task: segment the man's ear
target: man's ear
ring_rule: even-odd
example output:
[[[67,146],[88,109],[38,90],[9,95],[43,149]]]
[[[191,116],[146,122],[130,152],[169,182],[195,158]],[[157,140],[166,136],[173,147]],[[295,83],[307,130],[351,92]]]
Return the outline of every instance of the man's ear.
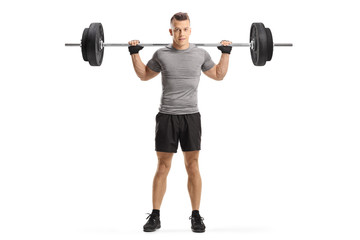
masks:
[[[173,36],[172,29],[169,29],[170,35]]]

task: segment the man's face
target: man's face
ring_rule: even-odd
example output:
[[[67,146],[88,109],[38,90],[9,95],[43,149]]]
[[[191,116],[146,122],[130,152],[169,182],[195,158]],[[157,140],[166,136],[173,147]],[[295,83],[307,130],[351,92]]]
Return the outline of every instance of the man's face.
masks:
[[[191,33],[190,23],[189,20],[177,21],[179,20],[174,19],[173,22],[173,27],[170,29],[169,30],[170,33],[173,38],[173,42],[177,44],[175,45],[182,46],[187,45],[189,42],[189,37]]]

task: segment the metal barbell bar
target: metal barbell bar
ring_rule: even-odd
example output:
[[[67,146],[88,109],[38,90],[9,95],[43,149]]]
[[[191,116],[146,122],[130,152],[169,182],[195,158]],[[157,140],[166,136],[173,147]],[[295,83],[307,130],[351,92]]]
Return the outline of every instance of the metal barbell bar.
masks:
[[[103,43],[102,46],[105,47],[126,47],[131,46],[127,43]],[[166,46],[170,44],[171,43],[140,43],[139,45],[146,47],[153,47]],[[221,45],[217,43],[216,43],[194,43],[195,46],[206,47],[216,47]],[[253,48],[251,43],[233,43],[229,45],[233,47],[251,47]],[[278,47],[291,47],[294,45],[291,43],[274,43],[273,46]],[[65,43],[65,46],[70,47],[72,46],[81,47],[81,43]]]
[[[65,47],[81,47],[83,57],[84,61],[88,61],[91,66],[100,66],[102,62],[105,47],[128,47],[129,43],[104,43],[104,31],[101,23],[92,23],[89,27],[84,29],[81,41],[81,43],[65,43]],[[252,23],[250,31],[250,43],[233,43],[229,46],[236,47],[250,47],[251,57],[255,66],[261,66],[265,65],[266,61],[270,61],[272,59],[273,47],[292,47],[293,43],[273,43],[272,34],[269,28],[265,28],[264,23]],[[145,43],[138,45],[150,47],[168,46],[171,43]],[[216,47],[222,45],[217,43],[194,43],[195,46],[204,47]]]

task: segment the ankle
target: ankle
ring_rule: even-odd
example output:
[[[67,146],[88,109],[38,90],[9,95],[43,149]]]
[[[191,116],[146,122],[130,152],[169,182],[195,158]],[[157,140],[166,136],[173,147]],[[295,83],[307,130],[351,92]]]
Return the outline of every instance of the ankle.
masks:
[[[158,209],[153,209],[151,214],[154,215],[161,217],[160,216],[160,210]]]
[[[199,215],[199,210],[193,210],[192,212],[192,216],[199,216],[200,214]]]

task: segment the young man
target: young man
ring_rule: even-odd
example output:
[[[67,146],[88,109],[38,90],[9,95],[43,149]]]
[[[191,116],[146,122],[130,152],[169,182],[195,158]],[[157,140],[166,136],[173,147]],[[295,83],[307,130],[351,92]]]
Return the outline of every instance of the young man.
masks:
[[[156,116],[156,130],[155,143],[158,160],[157,170],[153,182],[153,190],[152,194],[153,210],[147,219],[149,219],[143,228],[147,232],[152,232],[161,227],[160,222],[160,208],[166,189],[167,178],[171,165],[173,154],[177,152],[178,144],[179,140],[183,152],[186,168],[188,175],[188,189],[192,205],[191,228],[193,232],[205,232],[205,226],[199,212],[202,182],[198,165],[201,142],[201,116],[198,109],[197,102],[197,90],[201,72],[215,80],[223,80],[227,72],[231,47],[229,41],[221,41],[222,45],[218,47],[222,52],[221,59],[217,65],[212,61],[208,52],[189,43],[189,39],[191,32],[189,15],[180,12],[175,14],[170,20],[171,26],[169,32],[173,39],[173,43],[156,51],[151,59],[146,65],[142,62],[138,53],[143,48],[136,39],[129,42],[129,49],[136,74],[141,80],[145,81],[150,80],[162,72],[162,88],[163,88],[159,112]]]

